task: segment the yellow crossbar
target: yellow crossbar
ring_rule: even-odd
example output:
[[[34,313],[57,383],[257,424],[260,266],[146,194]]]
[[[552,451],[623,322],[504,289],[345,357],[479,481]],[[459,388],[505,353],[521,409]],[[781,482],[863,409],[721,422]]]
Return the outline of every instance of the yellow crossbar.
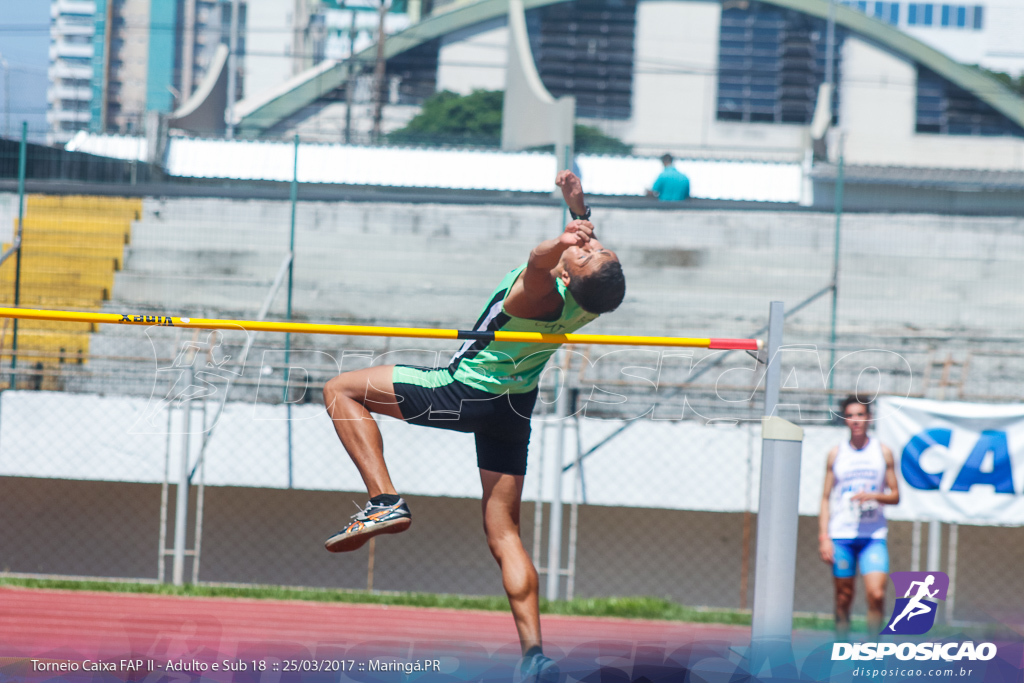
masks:
[[[121,324],[206,329],[236,330],[387,337],[498,341],[528,343],[686,347],[716,349],[757,350],[762,349],[762,341],[757,339],[694,338],[651,336],[577,334],[554,334],[502,331],[486,332],[446,329],[391,327],[218,319],[207,319],[158,315],[81,312],[16,308],[0,308],[0,318],[11,318],[93,323]]]

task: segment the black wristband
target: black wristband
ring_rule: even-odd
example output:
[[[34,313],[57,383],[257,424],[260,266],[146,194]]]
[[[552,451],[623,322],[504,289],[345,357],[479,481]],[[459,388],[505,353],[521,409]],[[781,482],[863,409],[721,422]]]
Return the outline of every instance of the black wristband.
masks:
[[[585,204],[585,210],[582,215],[578,215],[573,212],[571,208],[569,210],[571,217],[575,220],[589,220],[591,213],[591,208]]]

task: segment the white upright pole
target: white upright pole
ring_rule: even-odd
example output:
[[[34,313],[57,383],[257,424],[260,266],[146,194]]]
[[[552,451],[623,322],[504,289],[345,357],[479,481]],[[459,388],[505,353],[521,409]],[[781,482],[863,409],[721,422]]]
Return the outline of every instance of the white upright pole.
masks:
[[[770,417],[774,414],[778,401],[781,382],[781,370],[777,355],[782,343],[785,310],[783,302],[772,301],[770,305],[768,337],[767,338],[767,363],[766,367],[764,417]]]
[[[949,526],[948,552],[947,563],[947,573],[949,580],[947,595],[945,603],[945,620],[947,625],[952,625],[954,618],[956,591],[957,557],[958,553],[958,524],[952,523]]]
[[[547,404],[541,402],[540,409],[538,415],[544,419],[539,422],[540,427],[539,432],[538,457],[536,465],[537,477],[537,485],[535,502],[532,547],[532,556],[535,566],[539,568],[541,564],[541,554],[544,495],[544,469],[547,463],[545,447],[547,429],[546,418],[548,414]]]
[[[569,410],[570,392],[568,385],[568,374],[564,366],[560,375],[561,380],[556,401],[556,445],[554,461],[552,468],[553,475],[553,490],[549,518],[548,555],[548,564],[546,582],[546,599],[551,600],[558,600],[561,574],[562,500],[562,492],[566,429],[566,424]],[[561,351],[563,359],[565,352]]]
[[[935,520],[929,522],[929,527],[927,557],[926,571],[939,571],[941,564],[941,544],[942,522]]]
[[[913,521],[912,526],[911,553],[911,558],[910,571],[920,571],[921,557],[922,525],[921,521]]]
[[[173,584],[177,586],[183,585],[184,579],[184,565],[187,525],[190,470],[189,469],[190,441],[190,418],[191,409],[189,392],[192,384],[193,370],[191,366],[186,367],[183,376],[185,390],[181,401],[182,417],[182,437],[181,458],[177,488],[175,519],[175,541],[173,561]]]
[[[755,587],[752,622],[750,673],[757,676],[766,661],[775,661],[781,666],[792,666],[791,644],[792,616],[794,599],[798,520],[799,481],[803,431],[800,427],[773,415],[778,402],[780,383],[780,362],[777,354],[782,344],[784,306],[782,302],[772,302],[770,308],[764,414],[762,430],[762,456],[755,573]]]

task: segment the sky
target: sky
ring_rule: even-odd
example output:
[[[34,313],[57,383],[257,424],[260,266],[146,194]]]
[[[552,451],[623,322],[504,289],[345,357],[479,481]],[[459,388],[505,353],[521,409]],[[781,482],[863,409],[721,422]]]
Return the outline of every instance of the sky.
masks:
[[[49,36],[49,0],[0,0],[0,54],[8,63],[9,85],[0,80],[0,134],[4,137],[19,137],[22,120],[28,122],[30,140],[44,142],[46,128],[46,101]],[[4,79],[5,71],[0,68],[0,79]],[[10,103],[6,99],[6,94],[10,91]]]

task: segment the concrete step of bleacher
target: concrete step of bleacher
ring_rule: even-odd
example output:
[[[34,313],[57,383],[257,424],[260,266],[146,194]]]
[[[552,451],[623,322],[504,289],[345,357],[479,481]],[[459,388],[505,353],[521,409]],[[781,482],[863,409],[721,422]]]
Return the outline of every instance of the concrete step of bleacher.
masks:
[[[121,267],[125,246],[121,244],[104,246],[84,245],[79,244],[69,249],[67,243],[58,241],[48,242],[31,241],[23,244],[22,249],[22,258],[35,258],[48,261],[61,260],[67,257],[73,265],[81,259],[96,259],[105,267],[109,266],[116,270]],[[2,247],[5,251],[10,248],[11,243],[4,243]],[[83,264],[91,268],[92,264]]]
[[[48,231],[87,235],[96,234],[119,234],[125,236],[130,235],[132,224],[130,220],[123,220],[119,221],[87,216],[58,214],[49,216],[29,215],[24,218],[22,224],[24,233]]]

